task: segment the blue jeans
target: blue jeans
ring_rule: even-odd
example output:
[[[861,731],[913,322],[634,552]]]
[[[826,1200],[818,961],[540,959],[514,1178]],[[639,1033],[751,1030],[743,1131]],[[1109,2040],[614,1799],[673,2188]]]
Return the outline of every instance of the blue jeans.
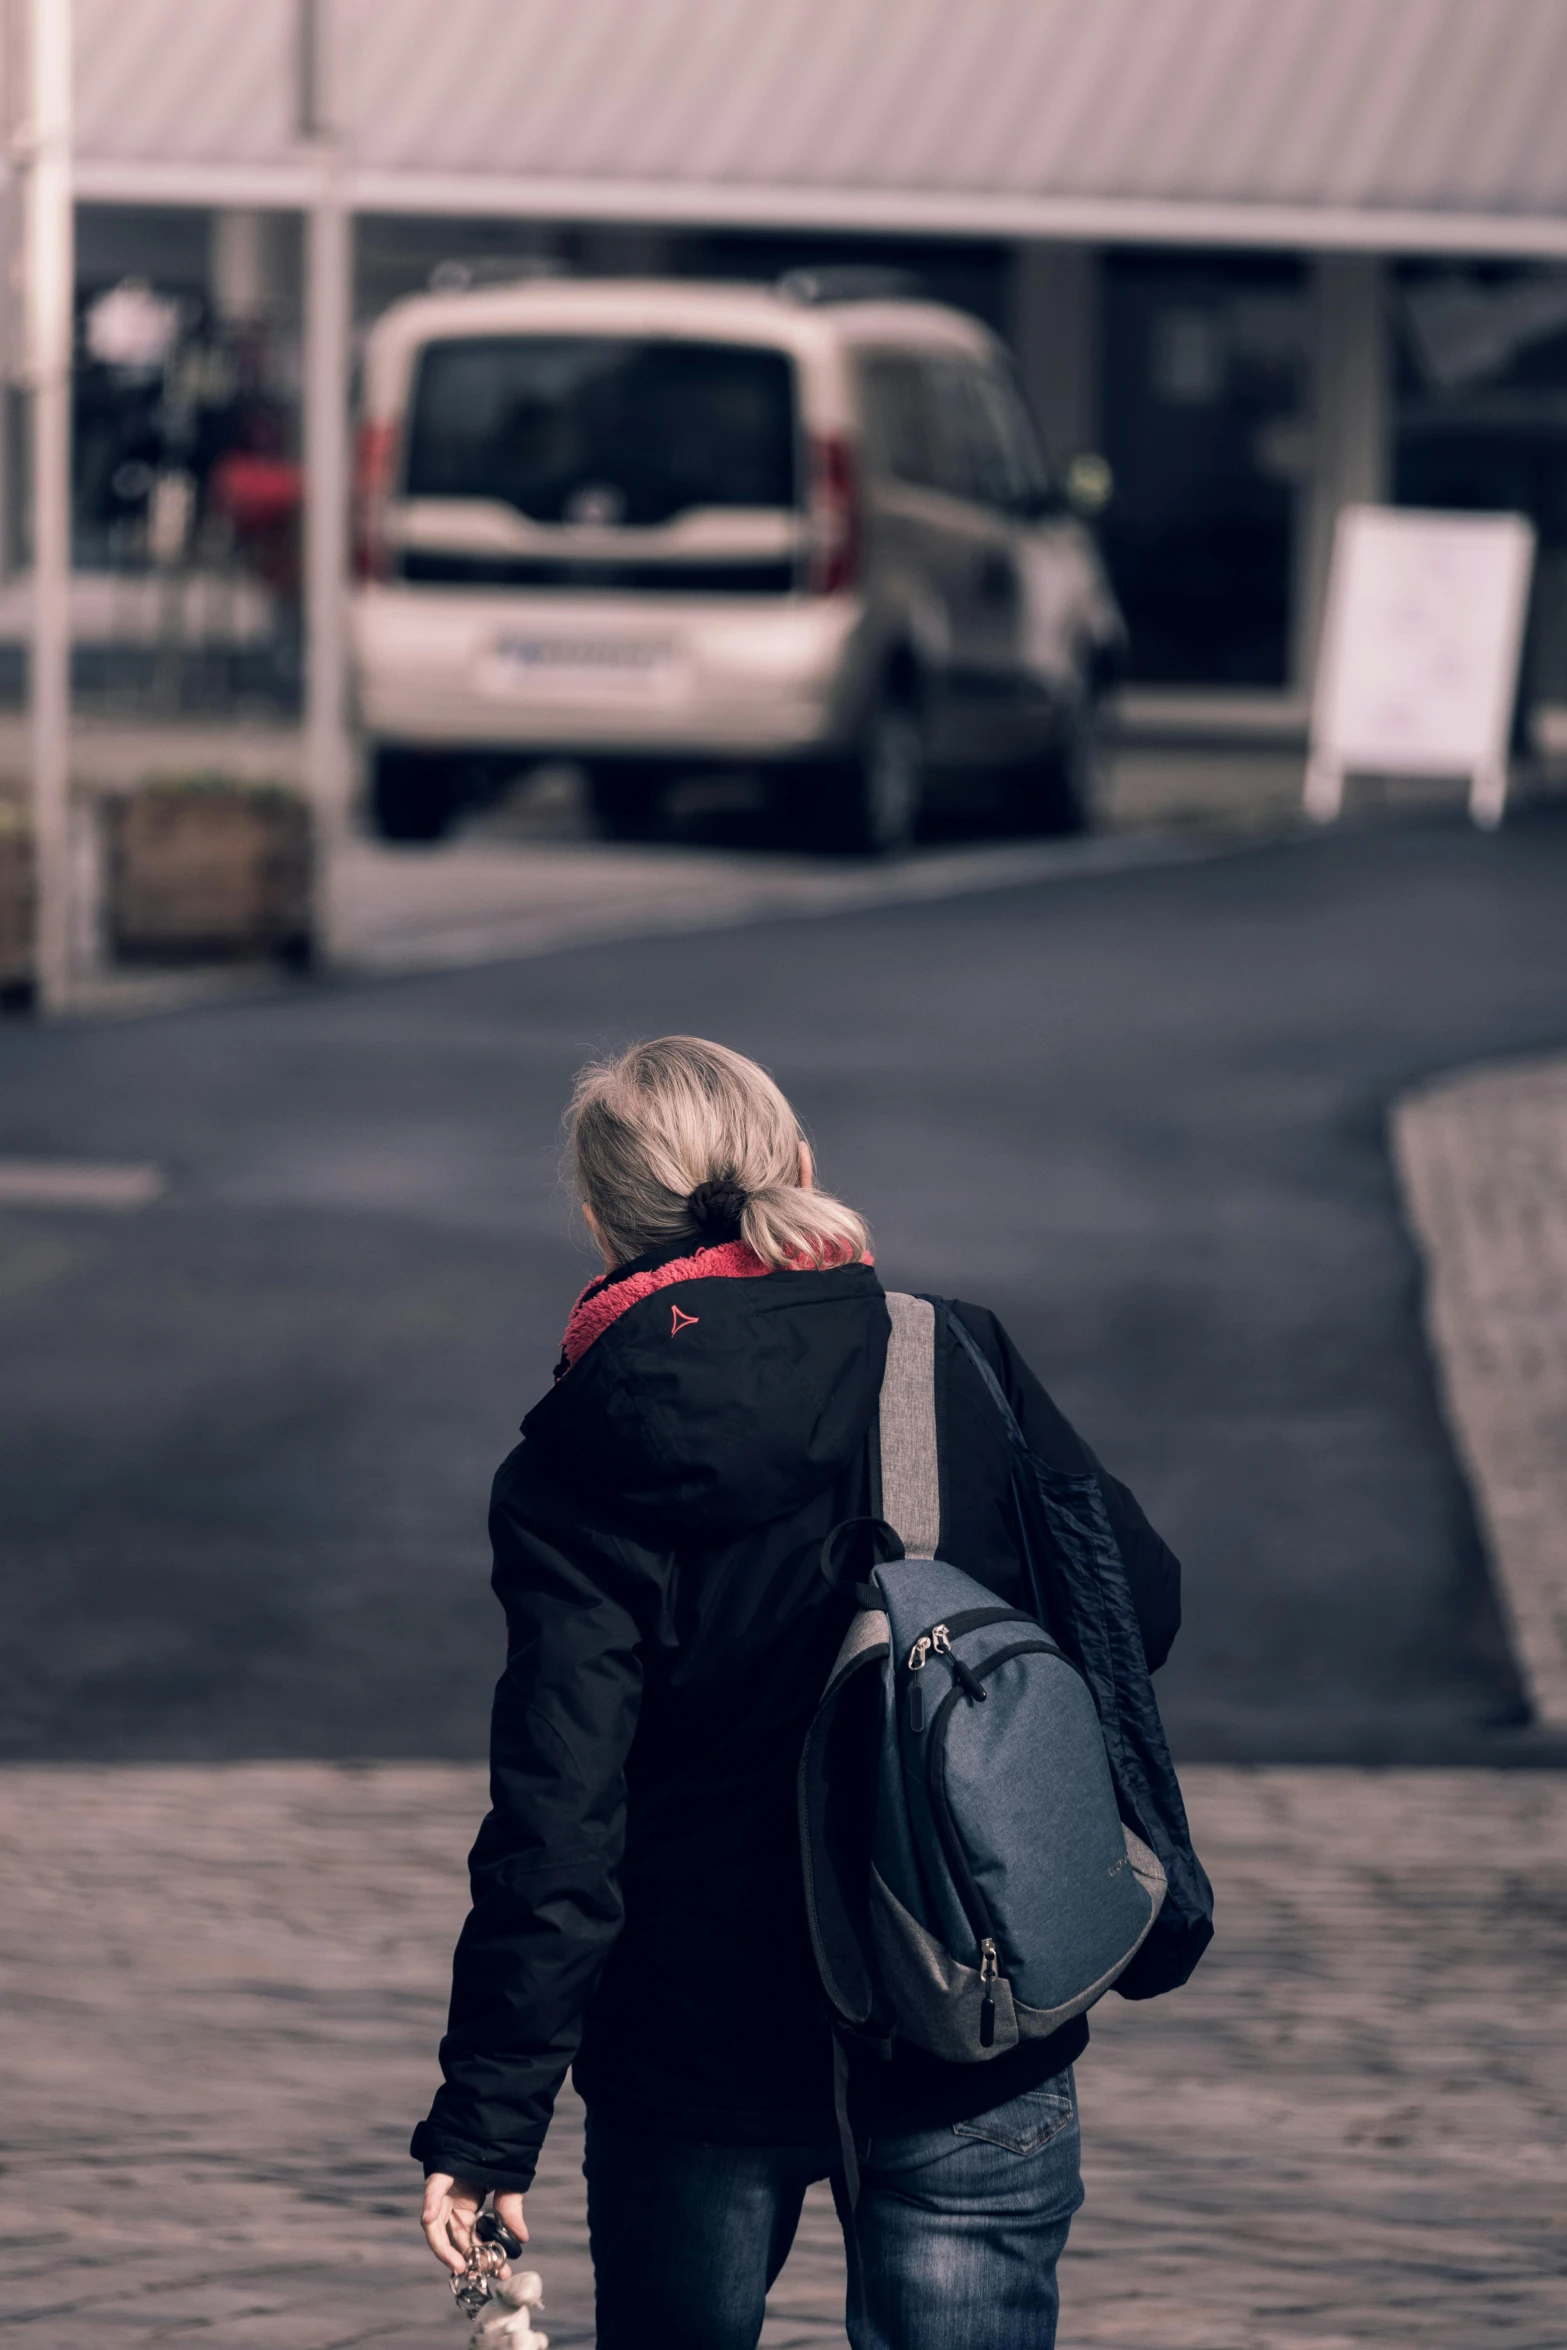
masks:
[[[939,2129],[878,2131],[862,2142],[861,2196],[851,2218],[838,2176],[832,2186],[849,2253],[847,2336],[854,2350],[1053,2350],[1058,2310],[1056,2266],[1081,2196],[1076,2091],[1070,2069],[988,2113]],[[597,2350],[756,2350],[766,2297],[791,2248],[807,2184],[833,2173],[825,2150],[730,2145],[647,2137],[618,2129],[589,2109],[584,2166],[596,2293]]]

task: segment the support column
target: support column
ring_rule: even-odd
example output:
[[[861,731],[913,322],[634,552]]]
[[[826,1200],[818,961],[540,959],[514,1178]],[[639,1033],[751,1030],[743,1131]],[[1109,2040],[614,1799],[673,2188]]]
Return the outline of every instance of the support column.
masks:
[[[324,162],[321,188],[307,218],[304,323],[304,378],[306,757],[317,851],[316,930],[318,949],[327,960],[341,957],[348,943],[342,864],[351,829],[354,773],[348,722],[347,660],[348,512],[350,469],[348,401],[352,286],[351,222],[344,204],[335,157]]]
[[[17,137],[26,97],[12,82],[20,55],[11,8],[0,4],[0,27],[11,33],[12,55],[0,69],[0,119],[4,120],[7,168],[0,182],[0,579],[21,571],[25,523],[19,507],[26,487],[25,469],[20,462],[19,414],[29,378],[25,292],[25,166]]]
[[[1010,305],[1010,337],[1023,385],[1052,466],[1062,470],[1074,455],[1099,448],[1101,431],[1100,369],[1101,365],[1100,261],[1097,248],[1080,244],[1027,242],[1016,247]]]
[[[227,323],[246,325],[271,314],[288,292],[283,237],[289,225],[288,216],[267,211],[224,209],[212,213],[208,286],[218,316]]]
[[[28,16],[28,139],[23,240],[28,383],[31,395],[32,593],[29,690],[36,889],[36,971],[38,1002],[44,1011],[60,1012],[69,1002],[71,979],[71,854],[69,788],[71,417],[74,298],[74,226],[71,177],[72,15],[70,0],[31,0]]]
[[[1391,493],[1390,394],[1391,350],[1386,310],[1386,266],[1379,255],[1317,255],[1312,266],[1313,421],[1311,470],[1299,532],[1292,669],[1298,686],[1309,694],[1313,683],[1338,511],[1346,503],[1383,503]]]

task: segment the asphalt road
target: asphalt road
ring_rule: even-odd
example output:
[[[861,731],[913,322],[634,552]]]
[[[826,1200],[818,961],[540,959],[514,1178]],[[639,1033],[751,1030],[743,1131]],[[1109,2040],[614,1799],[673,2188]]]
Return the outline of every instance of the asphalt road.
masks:
[[[1186,1562],[1186,1628],[1160,1688],[1178,1753],[1211,1758],[1503,1759],[1530,1746],[1465,1494],[1437,1413],[1384,1136],[1389,1099],[1436,1070],[1567,1041],[1567,819],[1551,814],[1483,839],[1457,823],[1380,829],[929,905],[593,949],[419,981],[299,989],[269,1001],[118,1025],[0,1028],[0,1154],[160,1160],[169,1194],[139,1214],[0,1213],[0,1752],[14,1757],[463,1756],[481,1751],[500,1626],[484,1581],[487,1478],[549,1373],[567,1303],[590,1269],[556,1180],[557,1114],[584,1055],[637,1032],[708,1031],[769,1062],[811,1122],[825,1178],[871,1216],[887,1281],[992,1303],[1103,1458],[1130,1481]]]

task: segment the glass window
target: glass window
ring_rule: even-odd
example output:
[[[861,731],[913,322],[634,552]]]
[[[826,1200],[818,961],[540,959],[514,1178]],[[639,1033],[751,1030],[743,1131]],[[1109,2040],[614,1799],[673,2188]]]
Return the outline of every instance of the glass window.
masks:
[[[917,486],[936,486],[937,476],[931,438],[931,415],[923,371],[918,361],[906,356],[878,355],[864,361],[863,376],[867,415],[874,451],[883,470],[895,479]]]
[[[967,502],[988,502],[995,485],[997,461],[994,433],[989,428],[976,387],[977,370],[970,363],[943,359],[930,362],[927,370],[936,474],[940,488]]]
[[[747,345],[589,337],[507,337],[434,341],[422,352],[412,410],[405,488],[410,497],[502,499],[535,520],[654,526],[695,507],[791,508],[797,500],[793,364],[783,352]]]
[[[877,452],[886,471],[896,479],[1009,511],[1017,511],[1043,490],[1044,470],[1017,392],[1004,377],[968,359],[888,354],[867,360],[864,372],[869,416]]]
[[[1510,264],[1421,262],[1399,264],[1394,283],[1395,324],[1394,495],[1399,504],[1462,510],[1516,511],[1533,520],[1538,535],[1533,599],[1524,659],[1524,703],[1567,704],[1567,269]]]
[[[948,496],[1013,512],[1043,485],[1043,471],[1022,405],[1007,381],[970,360],[884,355],[865,362],[865,388],[876,453],[895,480],[946,491]]]
[[[1046,487],[1046,473],[1029,418],[1015,387],[1005,375],[991,369],[976,368],[967,372],[974,419],[972,428],[978,493],[984,500],[1010,513],[1024,512],[1039,505]]]

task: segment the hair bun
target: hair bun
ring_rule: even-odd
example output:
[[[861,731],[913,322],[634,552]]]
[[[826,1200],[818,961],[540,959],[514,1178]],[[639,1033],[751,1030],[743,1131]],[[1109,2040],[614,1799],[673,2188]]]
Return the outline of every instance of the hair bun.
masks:
[[[687,1197],[686,1205],[703,1238],[712,1241],[731,1240],[739,1236],[742,1216],[750,1195],[733,1177],[722,1177],[702,1183]]]

